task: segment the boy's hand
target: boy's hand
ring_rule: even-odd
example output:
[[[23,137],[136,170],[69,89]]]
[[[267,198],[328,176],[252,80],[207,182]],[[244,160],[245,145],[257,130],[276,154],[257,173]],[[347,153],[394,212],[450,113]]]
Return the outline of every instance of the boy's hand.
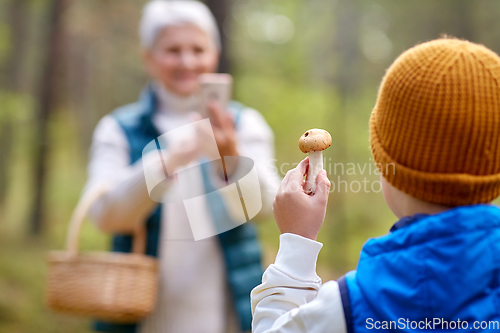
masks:
[[[319,173],[317,179],[317,186],[315,194],[311,196],[305,194],[303,189],[304,183],[304,176],[306,175],[309,161],[308,157],[302,160],[296,168],[288,171],[279,189],[273,204],[273,211],[275,219],[281,233],[293,233],[316,241],[316,239],[324,220],[330,188],[330,182],[324,169]]]

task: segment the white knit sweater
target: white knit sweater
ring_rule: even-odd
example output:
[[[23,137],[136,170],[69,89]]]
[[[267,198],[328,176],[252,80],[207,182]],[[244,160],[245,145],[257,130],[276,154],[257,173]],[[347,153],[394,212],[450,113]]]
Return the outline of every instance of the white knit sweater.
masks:
[[[225,274],[224,259],[216,236],[200,241],[194,241],[183,204],[170,199],[163,211],[159,253],[160,263],[160,288],[157,305],[153,313],[140,324],[140,333],[174,332],[205,333],[238,332],[238,325],[229,298]],[[129,146],[123,131],[113,117],[108,115],[103,118],[96,127],[90,152],[89,177],[86,189],[104,182],[112,185],[112,189],[92,206],[91,215],[96,224],[103,230],[110,232],[119,232],[121,228],[132,225],[146,218],[157,204],[149,198],[144,177],[142,160],[130,165]],[[273,133],[261,115],[255,110],[248,108],[242,113],[237,133],[238,150],[242,156],[247,156],[254,160],[261,186],[263,205],[261,214],[271,213],[273,200],[280,181],[274,167]],[[199,102],[196,97],[181,98],[156,85],[159,102],[159,110],[154,114],[153,122],[159,132],[163,133],[191,122],[189,112],[199,110]],[[202,187],[202,174],[190,179],[192,187]],[[176,189],[168,183],[165,187],[165,195],[174,198]],[[208,206],[204,215],[209,216]]]

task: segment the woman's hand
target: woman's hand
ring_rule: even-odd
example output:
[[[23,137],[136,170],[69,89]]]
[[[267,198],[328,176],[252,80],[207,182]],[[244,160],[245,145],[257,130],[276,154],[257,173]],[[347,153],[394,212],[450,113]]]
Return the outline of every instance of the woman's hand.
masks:
[[[330,188],[330,182],[326,175],[326,171],[322,170],[318,175],[316,192],[312,196],[305,194],[303,189],[304,183],[304,176],[306,175],[309,161],[308,158],[302,160],[296,168],[288,171],[279,189],[273,204],[273,211],[275,219],[281,233],[293,233],[316,241],[316,239],[324,220]]]
[[[207,103],[208,114],[219,152],[219,154],[222,158],[222,162],[220,170],[217,171],[220,176],[227,181],[229,177],[233,174],[237,167],[238,159],[225,160],[223,156],[238,156],[236,133],[233,118],[231,114],[222,109],[217,101],[212,100]]]
[[[170,148],[165,161],[166,167],[169,173],[173,173],[176,169],[180,167],[188,164],[192,161],[198,158],[200,154],[200,149],[197,140],[190,140],[186,139],[186,140],[179,142],[175,144]]]
[[[233,118],[231,114],[222,109],[219,103],[211,99],[207,104],[209,118],[212,126],[216,142],[219,150],[220,156],[238,156],[236,133],[234,126]]]

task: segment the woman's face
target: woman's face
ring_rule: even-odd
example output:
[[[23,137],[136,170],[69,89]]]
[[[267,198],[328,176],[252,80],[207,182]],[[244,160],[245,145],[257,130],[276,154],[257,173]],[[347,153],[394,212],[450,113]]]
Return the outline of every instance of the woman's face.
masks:
[[[189,24],[166,27],[159,35],[152,49],[144,51],[143,56],[146,68],[150,76],[160,82],[171,91],[179,95],[184,96],[190,95],[196,92],[199,88],[198,75],[202,73],[214,72],[217,67],[219,54],[214,44],[209,38],[206,33],[196,26]]]

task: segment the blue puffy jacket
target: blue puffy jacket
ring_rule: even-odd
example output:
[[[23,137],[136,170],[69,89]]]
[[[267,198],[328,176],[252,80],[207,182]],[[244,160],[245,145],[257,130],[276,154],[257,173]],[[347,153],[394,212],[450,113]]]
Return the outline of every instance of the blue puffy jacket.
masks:
[[[421,332],[430,330],[447,332],[456,331],[460,328],[467,331],[500,332],[500,208],[490,205],[473,205],[458,207],[436,215],[418,215],[398,221],[386,236],[370,240],[364,245],[356,271],[346,274],[339,282],[347,325],[348,332],[371,332],[375,330],[414,332]]]

